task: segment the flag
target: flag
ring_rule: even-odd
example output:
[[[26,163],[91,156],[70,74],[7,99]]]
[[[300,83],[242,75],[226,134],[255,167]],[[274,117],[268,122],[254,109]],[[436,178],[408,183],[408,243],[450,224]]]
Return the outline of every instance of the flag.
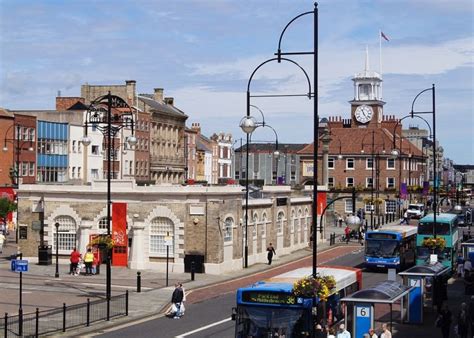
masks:
[[[381,31],[380,34],[381,32],[381,37],[385,39],[387,41],[389,41],[388,37]]]

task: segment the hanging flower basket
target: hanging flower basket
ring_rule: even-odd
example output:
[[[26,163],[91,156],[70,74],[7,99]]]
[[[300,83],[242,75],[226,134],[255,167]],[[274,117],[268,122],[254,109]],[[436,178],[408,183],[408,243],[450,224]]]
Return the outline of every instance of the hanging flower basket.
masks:
[[[423,240],[422,245],[431,249],[432,250],[436,249],[437,248],[441,250],[442,250],[445,248],[446,244],[446,242],[444,238],[439,237],[435,238],[430,238],[428,237]]]
[[[110,249],[114,247],[115,243],[115,242],[110,236],[104,235],[100,235],[91,240],[89,244],[90,247],[94,246],[98,246],[100,248],[106,248]]]
[[[309,298],[318,297],[322,301],[326,301],[336,286],[336,282],[333,276],[316,276],[316,279],[312,276],[308,276],[294,283],[292,292],[295,296],[300,297]]]

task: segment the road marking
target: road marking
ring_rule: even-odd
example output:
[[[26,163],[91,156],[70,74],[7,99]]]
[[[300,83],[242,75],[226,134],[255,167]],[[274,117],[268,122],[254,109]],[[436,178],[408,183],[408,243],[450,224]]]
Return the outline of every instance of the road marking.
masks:
[[[194,330],[174,337],[176,338],[180,338],[185,337],[198,332],[206,330],[209,328],[219,325],[228,321],[232,320],[232,318],[230,316],[229,318],[222,320],[218,322],[213,323],[208,325]]]

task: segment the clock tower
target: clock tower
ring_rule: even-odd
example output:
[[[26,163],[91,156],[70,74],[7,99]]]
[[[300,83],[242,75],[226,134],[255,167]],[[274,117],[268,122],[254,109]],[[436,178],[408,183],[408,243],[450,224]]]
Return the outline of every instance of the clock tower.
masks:
[[[353,79],[354,85],[354,99],[348,102],[351,104],[351,117],[354,125],[360,128],[379,127],[382,121],[383,115],[383,106],[385,103],[382,99],[382,78],[380,74],[374,71],[369,70],[369,60],[368,49],[366,48],[365,70],[355,75]]]

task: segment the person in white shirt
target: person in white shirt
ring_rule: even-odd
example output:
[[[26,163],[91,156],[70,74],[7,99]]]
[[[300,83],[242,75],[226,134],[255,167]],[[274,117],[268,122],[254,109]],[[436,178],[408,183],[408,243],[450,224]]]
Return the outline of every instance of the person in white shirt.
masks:
[[[369,330],[368,337],[371,338],[378,338],[378,337],[373,328],[370,328]]]
[[[3,233],[4,232],[0,232],[0,253],[3,253],[3,246],[6,239],[6,238]]]
[[[380,338],[392,338],[392,334],[391,333],[388,329],[388,325],[384,323],[382,326],[382,330],[383,330],[381,335]]]
[[[340,324],[339,328],[339,332],[337,334],[336,338],[351,338],[351,334],[345,329],[345,325],[344,324]]]

